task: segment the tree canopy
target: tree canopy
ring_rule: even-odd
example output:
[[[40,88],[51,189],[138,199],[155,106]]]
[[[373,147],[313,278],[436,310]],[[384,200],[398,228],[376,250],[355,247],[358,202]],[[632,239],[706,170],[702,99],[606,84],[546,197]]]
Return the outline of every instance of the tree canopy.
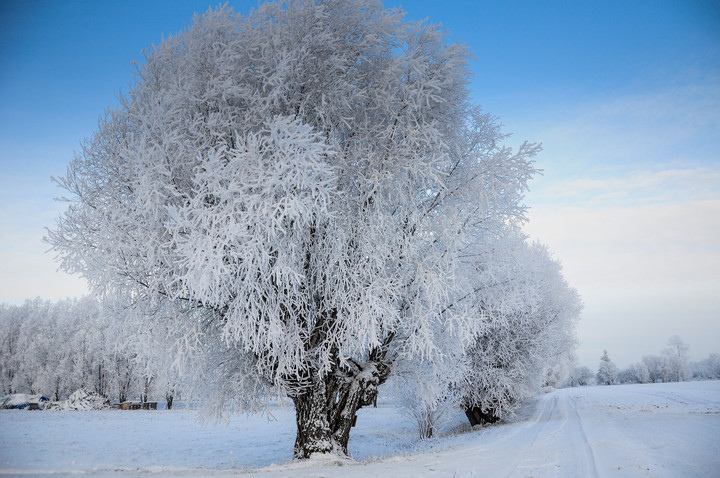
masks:
[[[246,404],[273,391],[292,397],[298,418],[297,458],[335,450],[345,452],[354,411],[371,402],[398,361],[417,360],[444,367],[473,343],[485,320],[471,304],[476,287],[465,273],[472,271],[477,241],[500,233],[523,218],[522,200],[539,146],[525,142],[515,151],[507,147],[497,119],[480,111],[468,98],[468,49],[450,41],[438,25],[404,20],[404,13],[371,0],[297,1],[266,2],[244,17],[223,6],[196,17],[191,27],[153,47],[138,67],[137,80],[118,108],[110,109],[58,182],[69,194],[69,207],[47,236],[66,271],[82,273],[97,293],[121,296],[150,320],[173,324],[187,346],[177,351],[202,362],[208,383],[216,383],[220,400],[231,396]],[[169,307],[173,314],[151,313]]]

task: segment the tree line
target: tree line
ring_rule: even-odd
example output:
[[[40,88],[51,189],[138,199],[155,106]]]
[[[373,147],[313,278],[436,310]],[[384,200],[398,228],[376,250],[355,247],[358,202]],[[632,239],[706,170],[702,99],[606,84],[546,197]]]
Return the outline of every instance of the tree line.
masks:
[[[69,299],[53,302],[40,299],[30,300],[19,306],[0,303],[0,392],[4,395],[19,393],[41,394],[55,401],[66,399],[80,387],[120,402],[130,400],[165,399],[171,409],[174,396],[179,389],[179,376],[162,362],[151,360],[139,350],[140,339],[147,331],[135,329],[130,322],[121,322],[99,301],[91,297]]]
[[[691,380],[720,379],[720,354],[714,353],[707,358],[697,362],[690,362],[688,354],[689,347],[680,336],[674,335],[668,341],[668,346],[659,354],[644,355],[640,361],[624,369],[619,369],[610,357],[608,351],[604,349],[596,374],[587,367],[574,367],[568,378],[568,386],[580,386],[594,384],[601,385],[658,383],[677,382]]]

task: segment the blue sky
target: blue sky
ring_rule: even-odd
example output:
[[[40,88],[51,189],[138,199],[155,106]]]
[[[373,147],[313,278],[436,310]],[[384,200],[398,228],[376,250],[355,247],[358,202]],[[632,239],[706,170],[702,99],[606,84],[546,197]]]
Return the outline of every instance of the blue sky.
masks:
[[[585,310],[578,328],[580,362],[595,368],[604,347],[621,367],[641,359],[642,355],[661,352],[670,336],[678,333],[690,344],[693,360],[720,351],[720,46],[720,3],[709,1],[424,1],[386,2],[386,7],[403,6],[410,18],[442,23],[454,38],[468,45],[474,51],[472,96],[485,110],[500,117],[515,146],[525,139],[544,143],[536,165],[545,172],[533,182],[526,203],[530,206],[527,232],[549,245],[563,263],[567,278],[585,300]],[[92,134],[105,107],[116,105],[118,92],[127,92],[133,79],[133,60],[142,60],[142,50],[190,24],[194,12],[202,12],[215,3],[203,1],[114,1],[21,1],[0,3],[0,302],[17,303],[36,296],[53,299],[84,294],[83,280],[59,272],[41,238],[63,206],[51,199],[61,193],[48,178],[62,174],[82,139]],[[229,4],[245,14],[257,1],[238,1]]]

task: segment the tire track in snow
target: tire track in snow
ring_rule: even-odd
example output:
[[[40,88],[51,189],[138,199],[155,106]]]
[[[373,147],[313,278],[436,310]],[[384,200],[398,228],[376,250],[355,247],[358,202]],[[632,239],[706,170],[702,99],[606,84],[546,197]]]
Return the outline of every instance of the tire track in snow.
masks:
[[[527,434],[521,446],[516,449],[514,458],[507,463],[505,476],[509,478],[519,477],[560,476],[598,478],[598,473],[594,455],[583,426],[577,402],[567,391],[559,391],[544,399],[542,408],[536,419],[522,430]]]
[[[564,396],[570,405],[571,419],[570,421],[579,433],[580,437],[578,441],[573,440],[576,450],[580,453],[574,454],[579,460],[577,464],[583,467],[578,466],[577,472],[577,476],[593,477],[597,478],[599,476],[593,451],[586,434],[578,408],[577,400],[573,397],[569,396],[569,393],[565,393]]]
[[[534,450],[547,442],[549,436],[553,434],[551,429],[559,411],[558,405],[559,401],[556,393],[551,395],[542,397],[542,407],[531,422],[521,429],[520,438],[513,441],[515,448],[512,452],[512,457],[504,466],[505,472],[502,474],[507,478],[531,476],[527,473],[538,466],[543,467],[548,464],[542,463],[529,463],[527,457],[535,456]]]

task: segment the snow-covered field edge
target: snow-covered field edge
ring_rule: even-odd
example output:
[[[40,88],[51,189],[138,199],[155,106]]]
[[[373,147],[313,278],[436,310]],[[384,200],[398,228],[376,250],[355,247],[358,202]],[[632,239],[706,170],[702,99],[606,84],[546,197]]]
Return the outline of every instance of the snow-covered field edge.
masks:
[[[451,420],[443,436],[418,443],[413,423],[387,403],[361,410],[349,444],[354,460],[313,459],[293,463],[294,418],[292,409],[273,409],[274,421],[265,416],[233,416],[228,424],[202,425],[194,411],[37,411],[7,410],[0,413],[0,475],[103,476],[177,476],[342,477],[387,476],[399,477],[596,476],[708,477],[720,475],[720,381],[586,387],[557,390],[541,396],[510,422],[478,430],[470,430],[460,413]]]

